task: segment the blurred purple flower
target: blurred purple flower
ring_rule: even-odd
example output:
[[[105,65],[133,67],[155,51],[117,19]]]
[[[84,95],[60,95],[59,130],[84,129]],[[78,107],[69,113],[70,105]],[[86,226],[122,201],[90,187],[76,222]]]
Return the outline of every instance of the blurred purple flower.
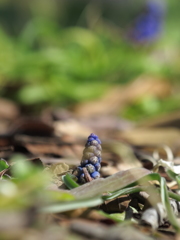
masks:
[[[128,32],[128,38],[132,41],[136,43],[147,43],[156,40],[159,36],[162,31],[165,17],[165,11],[166,7],[164,1],[154,0],[148,0],[145,2],[145,6],[142,13],[135,19],[130,30]]]

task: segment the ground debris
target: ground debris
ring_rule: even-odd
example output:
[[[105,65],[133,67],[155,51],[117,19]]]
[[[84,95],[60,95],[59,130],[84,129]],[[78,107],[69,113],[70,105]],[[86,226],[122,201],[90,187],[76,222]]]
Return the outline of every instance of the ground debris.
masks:
[[[80,239],[84,240],[88,239],[111,240],[119,239],[128,240],[133,238],[135,240],[143,239],[151,240],[155,239],[164,240],[173,240],[177,236],[176,232],[171,226],[165,211],[161,210],[160,202],[155,207],[156,199],[160,197],[159,192],[160,186],[158,182],[152,181],[145,186],[140,184],[136,187],[142,187],[139,192],[125,194],[105,201],[102,205],[102,199],[98,205],[89,207],[81,207],[81,203],[77,202],[89,200],[94,197],[98,198],[102,197],[110,196],[111,192],[125,187],[141,177],[148,175],[155,169],[154,166],[158,166],[157,172],[162,176],[166,178],[168,189],[171,193],[176,193],[179,186],[168,176],[166,168],[162,165],[169,161],[169,155],[173,164],[179,165],[179,132],[170,123],[150,126],[129,124],[128,122],[116,121],[118,116],[110,118],[106,117],[106,122],[101,127],[97,127],[91,120],[83,118],[72,113],[63,118],[59,116],[53,117],[47,116],[48,112],[46,114],[47,121],[42,118],[35,119],[29,118],[21,118],[14,121],[10,126],[0,137],[0,157],[5,159],[9,165],[14,154],[23,154],[25,161],[32,162],[34,166],[40,167],[44,174],[50,173],[50,180],[49,185],[45,186],[46,190],[54,193],[55,199],[55,204],[62,203],[68,209],[68,205],[71,198],[75,198],[75,203],[79,205],[71,210],[62,210],[54,214],[39,214],[36,210],[41,206],[43,197],[39,198],[32,204],[25,197],[25,199],[31,206],[29,211],[19,211],[20,215],[16,215],[17,212],[6,211],[0,223],[0,228],[6,239],[9,226],[14,223],[16,227],[11,228],[14,236],[9,233],[8,240],[25,239],[28,235],[35,237],[32,239],[48,239],[49,233],[53,234],[50,239],[58,239],[59,235],[65,234],[63,239]],[[102,149],[101,178],[85,184],[69,191],[63,181],[61,177],[67,173],[72,173],[73,169],[79,165],[87,136],[95,130],[102,138]],[[170,198],[170,204],[178,221],[179,213],[179,202]],[[11,169],[1,171],[1,178],[7,174],[11,179]],[[34,229],[32,219],[37,226],[41,225],[42,229]],[[166,151],[168,147],[165,144],[169,146],[172,154],[168,155]],[[33,186],[37,186],[41,179],[37,178]],[[96,117],[101,122],[103,118],[102,116]],[[7,219],[11,216],[11,220],[3,221],[3,219]],[[14,221],[14,216],[17,216],[17,222]],[[34,191],[30,198],[33,198]],[[26,189],[25,184],[22,189]],[[150,191],[150,187],[155,188]],[[17,202],[19,198],[14,198]],[[28,231],[26,236],[25,229]],[[156,193],[152,194],[155,189]],[[5,178],[1,181],[5,182]],[[164,159],[160,162],[159,159]],[[31,208],[34,207],[35,211]]]
[[[110,228],[105,227],[101,224],[95,224],[89,221],[75,220],[70,225],[71,232],[72,231],[78,233],[87,237],[92,238],[103,240],[111,240],[109,239],[115,240],[119,240],[123,239],[124,240],[131,240],[133,235],[133,239],[140,240],[151,240],[154,238],[145,235],[131,226],[124,226],[108,227]]]

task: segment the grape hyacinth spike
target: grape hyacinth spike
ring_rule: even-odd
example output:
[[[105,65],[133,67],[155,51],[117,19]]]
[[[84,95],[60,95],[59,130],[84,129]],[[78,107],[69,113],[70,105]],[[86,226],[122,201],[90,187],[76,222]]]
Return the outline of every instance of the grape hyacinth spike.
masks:
[[[88,138],[84,149],[83,154],[80,165],[75,168],[73,172],[73,176],[74,174],[78,179],[78,183],[82,183],[81,184],[88,182],[90,178],[91,180],[96,179],[100,177],[100,173],[99,173],[101,166],[101,153],[102,149],[101,146],[101,142],[99,138],[96,134],[92,133],[91,133]]]

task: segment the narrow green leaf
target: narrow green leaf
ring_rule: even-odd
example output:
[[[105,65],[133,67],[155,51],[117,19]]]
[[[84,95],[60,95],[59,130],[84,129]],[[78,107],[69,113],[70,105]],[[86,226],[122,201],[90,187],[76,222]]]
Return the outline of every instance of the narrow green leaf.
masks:
[[[62,176],[62,180],[66,186],[70,189],[72,189],[78,187],[79,187],[79,183],[78,185],[73,179],[73,176],[68,173],[68,174]]]
[[[148,181],[154,181],[152,180],[160,181],[160,175],[157,173],[151,173],[149,174],[144,176],[140,178],[136,181],[135,181],[132,183],[126,186],[127,187],[131,187],[135,186],[139,184],[147,184]]]
[[[176,194],[172,192],[168,191],[168,193],[169,197],[174,199],[178,201],[180,201],[180,195]]]
[[[176,181],[180,189],[180,175],[175,173],[176,172],[170,171],[172,170],[167,170],[166,172],[170,178],[171,178]]]
[[[103,200],[108,201],[106,200],[111,200],[122,195],[130,194],[142,191],[144,191],[146,190],[142,187],[129,187],[131,188],[127,188],[121,189],[117,191],[111,193],[111,195],[106,196],[102,196]]]
[[[161,192],[161,196],[162,202],[166,209],[168,217],[169,220],[172,225],[177,232],[180,232],[180,226],[178,222],[174,213],[170,204],[167,188],[165,179],[162,176],[160,179]]]
[[[40,212],[51,213],[63,212],[80,208],[87,207],[92,207],[97,206],[103,203],[103,201],[101,197],[94,197],[94,198],[78,200],[66,202],[60,202],[59,204],[55,204],[45,207],[41,208],[40,211]]]
[[[180,232],[180,227],[178,222],[172,209],[170,204],[169,197],[171,197],[179,201],[180,200],[180,196],[171,192],[169,192],[167,191],[166,180],[158,174],[157,173],[153,173],[146,176],[139,180],[141,181],[141,182],[146,180],[147,181],[151,180],[155,180],[159,181],[160,184],[161,200],[167,212],[169,221],[177,232]],[[134,182],[132,185],[135,184]]]
[[[96,211],[99,213],[103,216],[107,217],[106,218],[114,220],[116,222],[120,222],[124,221],[125,217],[125,211],[121,213],[115,213],[109,214],[102,211]]]
[[[9,166],[9,165],[4,159],[0,159],[0,172],[8,168]]]

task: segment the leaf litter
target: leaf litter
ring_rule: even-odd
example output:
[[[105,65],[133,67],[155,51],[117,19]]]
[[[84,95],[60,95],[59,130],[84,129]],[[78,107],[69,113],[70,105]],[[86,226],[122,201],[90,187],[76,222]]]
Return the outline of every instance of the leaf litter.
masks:
[[[81,115],[77,118],[78,113],[65,116],[74,120],[70,129],[61,118],[54,121],[50,111],[47,119],[47,111],[46,118],[36,118],[16,119],[0,137],[0,149],[1,185],[0,189],[1,201],[0,207],[1,217],[0,227],[3,239],[22,239],[26,236],[36,236],[36,239],[40,239],[49,232],[55,237],[63,233],[67,239],[87,239],[91,238],[100,239],[131,239],[132,235],[136,239],[177,239],[179,235],[179,211],[180,207],[179,184],[179,165],[178,160],[179,156],[178,145],[178,130],[170,125],[163,127],[163,122],[159,132],[156,125],[152,126],[138,125],[124,125],[124,130],[117,125],[115,129],[110,129],[105,125],[100,128],[96,128],[87,120],[82,120],[78,131],[69,131],[77,126],[74,122],[81,120]],[[89,182],[69,190],[62,177],[72,173],[74,168],[79,165],[88,133],[97,132],[102,142],[102,149],[101,178]],[[42,226],[34,228],[34,224]]]

